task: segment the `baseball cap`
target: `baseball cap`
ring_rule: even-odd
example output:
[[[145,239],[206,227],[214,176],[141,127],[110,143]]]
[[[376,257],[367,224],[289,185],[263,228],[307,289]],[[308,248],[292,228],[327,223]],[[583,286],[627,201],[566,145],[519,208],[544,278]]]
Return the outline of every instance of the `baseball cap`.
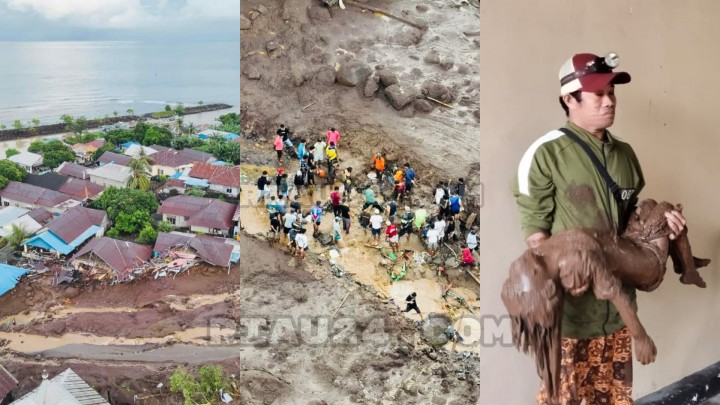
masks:
[[[604,57],[588,53],[576,54],[565,62],[561,67],[559,71],[559,79],[561,83],[561,96],[580,90],[588,92],[595,92],[600,90],[610,83],[615,84],[625,84],[631,82],[631,76],[626,72],[612,72],[618,65],[618,58],[617,54],[611,53]]]

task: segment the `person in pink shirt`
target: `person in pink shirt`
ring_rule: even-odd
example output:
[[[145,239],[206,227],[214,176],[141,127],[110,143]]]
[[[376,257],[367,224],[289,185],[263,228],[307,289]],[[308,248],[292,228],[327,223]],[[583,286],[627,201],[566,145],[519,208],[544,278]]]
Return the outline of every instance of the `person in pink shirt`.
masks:
[[[283,137],[278,134],[275,138],[274,142],[274,147],[277,154],[277,158],[278,166],[280,166],[282,161],[283,147],[283,142],[282,138]]]
[[[338,148],[339,144],[338,143],[340,137],[340,133],[333,127],[326,133],[327,139],[327,144],[334,143],[336,148]]]
[[[461,265],[464,267],[474,267],[475,263],[475,260],[470,249],[467,245],[463,245],[462,256],[462,261]]]

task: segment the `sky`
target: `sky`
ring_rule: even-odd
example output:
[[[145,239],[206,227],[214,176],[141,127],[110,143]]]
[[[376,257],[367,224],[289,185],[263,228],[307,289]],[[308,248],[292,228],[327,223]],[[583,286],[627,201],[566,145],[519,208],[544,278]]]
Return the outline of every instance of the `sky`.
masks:
[[[239,41],[240,0],[0,0],[0,41],[68,41],[91,40],[135,40],[182,41],[192,40],[205,41]]]

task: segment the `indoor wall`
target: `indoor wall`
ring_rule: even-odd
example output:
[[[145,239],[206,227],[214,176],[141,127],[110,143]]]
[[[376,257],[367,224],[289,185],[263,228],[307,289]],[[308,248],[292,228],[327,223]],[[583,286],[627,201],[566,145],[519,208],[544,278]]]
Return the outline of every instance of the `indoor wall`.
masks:
[[[613,133],[633,145],[642,165],[647,184],[640,197],[683,203],[695,255],[713,259],[711,266],[700,271],[709,285],[706,289],[681,285],[670,267],[663,284],[654,293],[639,293],[639,316],[658,348],[657,362],[645,366],[635,363],[635,399],[661,388],[720,359],[720,189],[720,135],[717,130],[720,114],[720,33],[720,2],[712,0],[680,1],[636,0],[588,1],[566,0],[530,1],[481,1],[481,173],[485,194],[481,217],[481,304],[485,315],[501,315],[506,313],[499,294],[510,263],[526,249],[509,185],[523,152],[536,138],[564,124],[565,118],[557,100],[559,93],[558,68],[572,53],[614,51],[620,55],[620,68],[632,74],[632,82],[617,88],[618,108]],[[539,384],[531,358],[512,348],[493,345],[482,348],[481,404],[532,404]],[[501,332],[509,334],[506,322]],[[517,381],[509,390],[509,380]]]

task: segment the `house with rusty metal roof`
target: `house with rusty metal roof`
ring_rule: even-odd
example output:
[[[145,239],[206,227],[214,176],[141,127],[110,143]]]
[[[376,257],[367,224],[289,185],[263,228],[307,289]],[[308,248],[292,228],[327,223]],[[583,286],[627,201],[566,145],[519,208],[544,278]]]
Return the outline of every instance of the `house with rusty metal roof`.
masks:
[[[119,240],[104,236],[99,238],[94,238],[78,251],[71,259],[72,266],[87,277],[98,280],[105,280],[126,281],[134,278],[136,269],[140,268],[152,257],[152,246]]]
[[[41,231],[36,235],[28,239],[24,244],[24,249],[26,253],[29,247],[33,247],[56,254],[57,256],[70,254],[86,241],[93,237],[101,237],[109,226],[108,216],[105,211],[81,207],[75,207],[48,223],[45,230]]]
[[[90,168],[75,163],[67,162],[63,162],[56,170],[56,172],[62,175],[85,180],[89,178],[87,172]]]
[[[5,189],[0,190],[0,201],[3,206],[11,206],[32,209],[42,207],[54,214],[60,214],[73,207],[80,205],[80,201],[69,195],[56,191],[20,182],[10,181]]]
[[[44,405],[48,404],[59,405],[110,405],[110,403],[70,368],[66,370],[49,380],[48,375],[44,372],[40,385],[35,389],[17,400],[12,404],[25,405]]]
[[[18,386],[18,382],[13,375],[12,375],[0,364],[0,403],[5,403],[6,400],[10,399],[10,393]]]
[[[157,212],[163,215],[163,220],[170,222],[174,228],[189,228],[194,232],[199,232],[216,235],[228,235],[233,226],[233,216],[236,206],[232,204],[215,199],[181,195],[167,198],[158,209]]]
[[[209,189],[221,193],[234,197],[239,196],[240,190],[240,165],[232,167],[198,162],[193,165],[192,169],[188,172],[187,176],[191,178],[207,180],[209,185]]]
[[[91,162],[93,154],[99,149],[104,146],[105,142],[104,140],[97,140],[85,143],[80,143],[72,145],[71,148],[75,154],[77,162],[86,163]]]
[[[90,199],[95,199],[101,195],[105,188],[103,185],[93,183],[88,180],[73,178],[69,178],[60,188],[58,191],[65,194],[72,196],[83,201]]]
[[[240,247],[238,242],[228,239],[206,235],[197,235],[188,233],[174,232],[168,233],[160,231],[153,249],[155,253],[159,255],[165,253],[171,254],[178,251],[185,252],[192,252],[204,261],[215,266],[228,267],[233,263],[238,262],[240,257]]]
[[[110,151],[106,151],[98,158],[98,162],[101,166],[112,163],[123,166],[127,166],[132,158],[132,157],[121,154],[115,153]]]
[[[183,171],[188,168],[192,167],[196,160],[180,152],[173,149],[170,149],[153,154],[150,158],[151,160],[151,172],[153,176],[160,175],[165,175],[169,176]]]

